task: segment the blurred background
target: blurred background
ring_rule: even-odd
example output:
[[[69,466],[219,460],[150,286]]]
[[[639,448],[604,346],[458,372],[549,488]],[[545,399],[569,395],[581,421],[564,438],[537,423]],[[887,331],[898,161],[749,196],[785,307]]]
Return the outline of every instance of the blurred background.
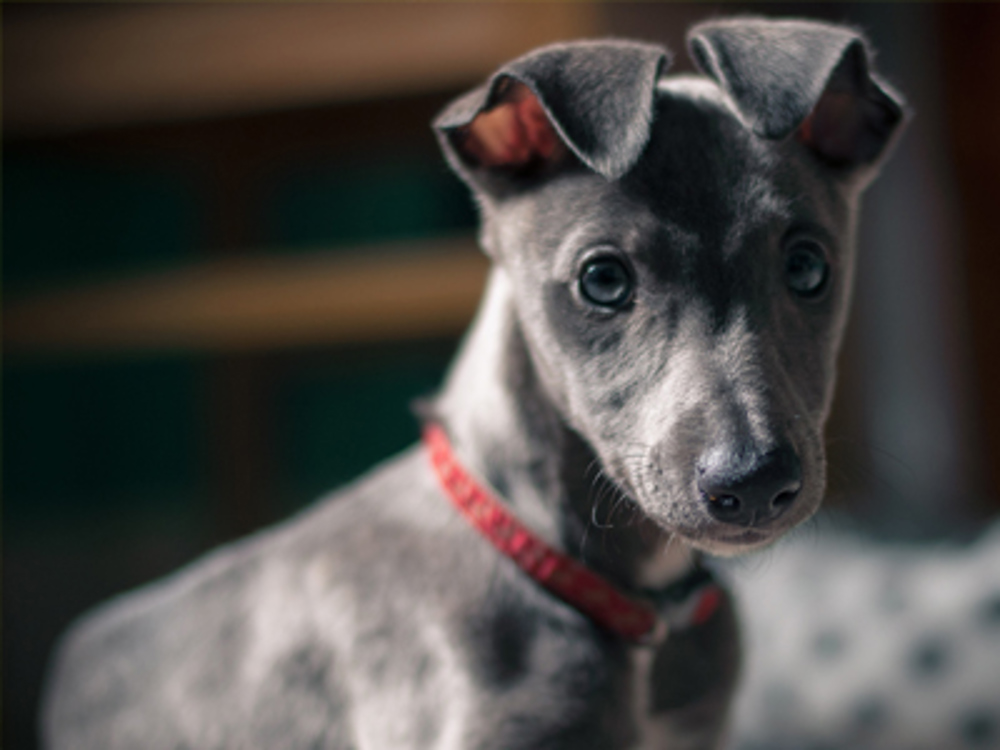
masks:
[[[211,547],[279,520],[417,439],[409,402],[435,389],[476,304],[486,266],[474,243],[475,208],[438,153],[427,123],[450,98],[475,84],[502,62],[544,42],[607,34],[664,41],[678,54],[675,70],[690,70],[682,35],[691,22],[742,11],[852,22],[871,34],[884,76],[907,95],[916,116],[897,153],[869,194],[862,227],[858,290],[829,437],[832,485],[828,504],[885,537],[916,539],[967,534],[1000,510],[1000,323],[993,286],[1000,277],[1000,250],[991,223],[1000,204],[1000,44],[1000,5],[856,4],[246,4],[3,5],[3,748],[34,749],[37,700],[50,647],[72,618],[96,602],[174,569]]]

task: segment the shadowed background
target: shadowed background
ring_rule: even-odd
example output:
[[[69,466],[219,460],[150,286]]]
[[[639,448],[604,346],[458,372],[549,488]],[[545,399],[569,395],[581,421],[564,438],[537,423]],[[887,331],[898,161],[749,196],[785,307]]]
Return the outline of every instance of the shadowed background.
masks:
[[[830,436],[831,505],[885,535],[920,538],[964,533],[998,510],[1000,467],[1000,317],[994,311],[993,279],[1000,278],[1000,260],[991,220],[1000,201],[1000,144],[995,137],[1000,81],[1000,5],[637,4],[602,5],[264,5],[5,5],[3,9],[3,746],[12,750],[35,748],[35,713],[45,662],[55,638],[71,619],[93,603],[174,569],[210,547],[275,522],[417,439],[409,401],[433,392],[474,309],[486,265],[474,246],[475,207],[441,160],[427,123],[443,104],[510,58],[547,41],[609,34],[663,41],[678,55],[675,70],[690,69],[682,38],[690,23],[715,14],[749,11],[847,21],[868,31],[880,52],[879,67],[907,96],[917,115],[898,152],[869,195],[862,224],[858,292]]]

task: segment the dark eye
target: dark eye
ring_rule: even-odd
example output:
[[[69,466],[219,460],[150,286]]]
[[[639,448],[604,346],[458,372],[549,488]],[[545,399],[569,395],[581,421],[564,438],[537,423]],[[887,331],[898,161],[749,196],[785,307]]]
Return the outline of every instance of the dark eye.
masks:
[[[790,290],[802,297],[816,297],[825,289],[829,275],[829,266],[822,247],[817,243],[807,240],[800,240],[793,243],[786,254],[785,271],[786,282]]]
[[[579,281],[581,293],[586,300],[601,307],[618,308],[630,301],[633,287],[630,275],[622,262],[612,257],[604,257],[589,261],[582,270]]]

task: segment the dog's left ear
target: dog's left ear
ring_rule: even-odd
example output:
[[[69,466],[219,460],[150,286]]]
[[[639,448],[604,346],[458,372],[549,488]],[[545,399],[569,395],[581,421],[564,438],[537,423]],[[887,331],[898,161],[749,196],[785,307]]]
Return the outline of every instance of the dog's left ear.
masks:
[[[669,63],[668,52],[661,46],[617,40],[598,40],[545,46],[505,65],[485,84],[454,101],[433,121],[434,128],[451,166],[472,185],[490,185],[513,176],[535,173],[557,165],[569,151],[589,168],[609,179],[620,178],[634,165],[648,141],[653,118],[656,80]]]
[[[903,100],[869,70],[870,52],[863,36],[846,27],[810,21],[737,18],[704,23],[693,28],[688,35],[689,48],[697,65],[716,80],[732,97],[745,124],[761,137],[780,140],[793,134],[826,162],[837,167],[873,166],[886,152],[905,117]]]

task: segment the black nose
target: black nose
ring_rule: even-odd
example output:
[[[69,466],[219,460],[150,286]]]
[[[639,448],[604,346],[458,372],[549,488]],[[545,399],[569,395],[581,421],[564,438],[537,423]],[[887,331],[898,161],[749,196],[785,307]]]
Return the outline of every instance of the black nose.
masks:
[[[791,445],[785,444],[775,449],[762,453],[725,447],[716,448],[707,454],[699,464],[697,484],[710,514],[719,521],[736,525],[762,527],[775,519],[795,502],[802,484],[801,466],[797,453]]]

